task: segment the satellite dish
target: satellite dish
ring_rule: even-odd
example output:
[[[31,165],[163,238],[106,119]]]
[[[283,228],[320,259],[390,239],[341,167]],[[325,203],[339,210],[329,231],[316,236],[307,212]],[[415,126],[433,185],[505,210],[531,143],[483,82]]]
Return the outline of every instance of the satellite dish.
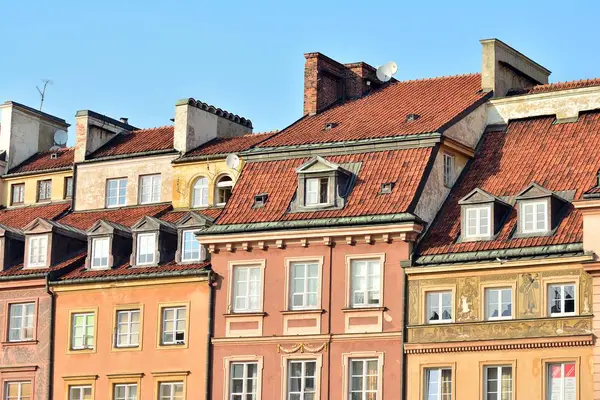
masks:
[[[53,146],[48,150],[53,151],[57,151],[61,149],[61,147],[56,145]]]
[[[386,82],[390,80],[392,76],[396,74],[398,67],[396,63],[392,61],[391,61],[377,68],[376,73],[377,78],[382,82]]]
[[[233,169],[237,169],[240,163],[240,159],[239,158],[236,154],[232,153],[226,157],[226,164],[229,168]]]
[[[55,132],[54,136],[54,140],[55,144],[59,146],[63,146],[67,143],[68,135],[66,131],[62,130],[59,130]]]

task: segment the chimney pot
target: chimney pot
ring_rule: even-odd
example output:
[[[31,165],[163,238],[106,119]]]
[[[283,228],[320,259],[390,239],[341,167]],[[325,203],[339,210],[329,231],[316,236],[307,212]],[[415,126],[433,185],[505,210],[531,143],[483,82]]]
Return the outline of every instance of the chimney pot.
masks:
[[[127,124],[128,124],[128,118],[126,117],[121,117],[120,120],[122,123]]]

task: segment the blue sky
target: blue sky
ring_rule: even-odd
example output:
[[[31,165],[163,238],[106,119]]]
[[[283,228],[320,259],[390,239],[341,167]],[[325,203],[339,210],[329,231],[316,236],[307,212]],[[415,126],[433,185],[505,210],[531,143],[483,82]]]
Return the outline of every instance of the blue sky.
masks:
[[[3,46],[0,50],[0,101],[13,100],[38,108],[39,96],[35,87],[46,77],[54,82],[48,87],[44,111],[66,119],[73,124],[76,110],[89,109],[117,118],[125,116],[137,127],[169,125],[177,99],[193,97],[251,119],[256,131],[281,129],[302,115],[304,53],[319,51],[341,62],[364,61],[376,66],[392,60],[399,64],[397,78],[401,80],[480,71],[480,38],[498,37],[553,71],[551,81],[573,80],[600,76],[600,31],[597,20],[600,4],[590,1],[561,2],[557,1],[442,1],[346,2],[320,1],[170,1],[106,0],[98,1],[2,1],[0,27]],[[73,143],[73,125],[68,132]]]

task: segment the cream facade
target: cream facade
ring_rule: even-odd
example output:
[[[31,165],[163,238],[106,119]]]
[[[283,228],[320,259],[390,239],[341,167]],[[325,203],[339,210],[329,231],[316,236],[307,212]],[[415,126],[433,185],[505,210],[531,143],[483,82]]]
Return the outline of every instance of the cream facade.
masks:
[[[38,188],[41,181],[51,180],[51,198],[45,202],[58,202],[72,199],[67,190],[69,184],[67,180],[73,178],[73,171],[70,169],[63,171],[39,173],[13,176],[6,176],[2,178],[2,206],[6,207],[22,205],[29,205],[39,203],[38,194]],[[13,193],[18,185],[23,185],[23,202],[18,204],[13,201]]]

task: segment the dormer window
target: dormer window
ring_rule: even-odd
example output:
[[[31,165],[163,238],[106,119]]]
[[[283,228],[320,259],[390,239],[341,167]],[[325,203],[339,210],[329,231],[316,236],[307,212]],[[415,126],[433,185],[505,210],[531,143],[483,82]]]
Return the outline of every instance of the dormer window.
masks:
[[[260,208],[264,207],[267,201],[268,195],[269,194],[263,193],[254,196],[254,201],[253,208]]]
[[[328,204],[329,202],[329,178],[308,178],[305,182],[305,205],[310,206]]]
[[[518,236],[537,236],[550,234],[553,228],[558,225],[561,210],[567,201],[568,194],[564,193],[561,196],[533,182],[516,196],[518,219],[518,228],[516,234]]]
[[[147,265],[155,263],[156,233],[144,233],[142,234],[138,234],[137,241],[137,265]]]
[[[216,206],[221,206],[225,205],[231,196],[233,184],[232,178],[226,175],[224,175],[217,180],[215,195],[216,201]]]
[[[104,237],[102,238],[96,238],[92,239],[92,254],[91,269],[103,269],[108,267],[109,259],[109,237]]]
[[[511,206],[492,194],[488,193],[481,189],[477,188],[472,191],[458,202],[461,207],[461,241],[467,241],[490,240],[498,233],[504,219],[511,208]]]
[[[28,258],[28,267],[45,267],[47,262],[48,239],[47,235],[39,235],[37,236],[33,236],[29,238],[28,247],[29,251]]]
[[[484,206],[482,207],[478,207],[468,208],[466,211],[466,224],[467,222],[466,234],[465,236],[469,238],[486,237],[490,236],[490,213],[491,206]]]
[[[521,206],[521,215],[522,233],[540,233],[547,232],[548,228],[547,224],[548,220],[547,213],[547,201],[529,201],[523,203]]]
[[[177,231],[178,249],[175,255],[175,261],[178,263],[195,263],[203,261],[207,258],[204,246],[199,243],[196,237],[196,233],[213,224],[213,220],[201,214],[194,212],[188,212],[175,224]]]
[[[202,250],[201,246],[195,237],[195,230],[186,230],[182,232],[182,262],[196,261],[200,261],[203,257]]]

